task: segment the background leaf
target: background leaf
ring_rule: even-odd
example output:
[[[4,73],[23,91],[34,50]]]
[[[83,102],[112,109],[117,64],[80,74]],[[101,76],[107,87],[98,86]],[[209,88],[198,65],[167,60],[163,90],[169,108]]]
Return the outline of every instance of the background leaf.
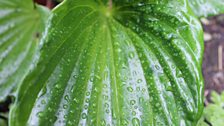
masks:
[[[8,113],[3,113],[5,114],[1,113],[0,114],[0,126],[8,126],[8,122],[7,121],[8,117]]]
[[[28,73],[34,61],[35,54],[39,40],[38,36],[40,36],[42,30],[43,30],[47,15],[50,12],[46,8],[33,4],[32,0],[0,0],[0,101],[3,101],[10,93],[14,91]]]
[[[224,92],[220,95],[217,93],[213,91],[211,94],[211,99],[213,102],[213,104],[209,104],[204,111],[204,118],[208,120],[213,126],[219,126],[223,124],[224,114],[224,101],[223,96],[224,98]]]
[[[197,125],[200,126],[206,126],[203,120],[207,120],[207,122],[208,122],[213,126],[219,126],[223,125],[224,113],[224,92],[220,95],[217,93],[213,91],[211,94],[211,99],[213,103],[207,105],[204,110],[203,115],[199,124]],[[202,125],[203,124],[205,125]]]
[[[3,126],[7,126],[7,124],[5,120],[0,119],[0,125]]]
[[[194,13],[199,17],[206,17],[214,15],[216,15],[224,13],[224,0],[189,0],[190,5]]]
[[[201,72],[201,68],[203,48],[202,29],[200,23],[189,11],[185,0],[171,0],[167,1],[156,0],[148,2],[143,2],[140,0],[131,2],[129,1],[113,0],[113,4],[108,4],[108,0],[99,0],[95,1],[89,0],[66,0],[53,11],[49,22],[39,60],[37,66],[25,80],[20,89],[18,98],[10,114],[11,119],[10,122],[11,126],[37,125],[71,125],[75,126],[79,125],[98,126],[103,125],[123,126],[128,125],[139,126],[154,125],[158,126],[162,125],[171,126],[187,125],[191,126],[196,124],[201,115],[203,107],[203,81]]]

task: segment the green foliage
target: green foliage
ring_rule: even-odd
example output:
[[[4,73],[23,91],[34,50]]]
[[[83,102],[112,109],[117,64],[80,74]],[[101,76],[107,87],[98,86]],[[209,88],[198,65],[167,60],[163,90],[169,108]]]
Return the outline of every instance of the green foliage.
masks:
[[[203,81],[201,72],[201,68],[203,49],[202,29],[200,23],[185,5],[186,0],[174,0],[164,1],[158,0],[147,2],[133,2],[114,0],[112,5],[108,5],[107,1],[73,0],[66,0],[52,12],[51,18],[47,27],[43,45],[40,51],[40,57],[37,65],[25,80],[20,89],[18,98],[15,103],[10,114],[11,119],[9,123],[13,126],[36,125],[44,126],[45,125],[86,125],[90,126],[109,125],[120,126],[131,125],[136,126],[157,125],[175,126],[184,125],[195,125],[200,117],[203,107]]]
[[[71,126],[83,125],[94,126],[105,125],[122,126],[131,125],[136,126],[157,125],[175,126],[184,125],[191,126],[196,124],[201,115],[203,107],[203,81],[201,72],[201,68],[203,51],[203,37],[201,25],[192,13],[192,9],[197,16],[205,16],[223,11],[221,7],[223,2],[219,1],[218,5],[213,2],[204,0],[203,4],[198,1],[186,0],[152,0],[148,1],[142,0],[113,0],[111,4],[106,0],[66,0],[48,15],[46,8],[33,4],[32,0],[0,0],[0,101],[5,99],[10,93],[14,92],[21,83],[16,101],[10,112],[10,125],[15,126],[38,125],[42,126],[55,125],[66,125]],[[37,33],[41,34],[45,27],[45,23],[48,17],[50,17],[41,44]],[[212,8],[207,11],[200,11],[206,5],[210,2]],[[207,114],[206,118],[213,119]],[[40,50],[36,48],[40,45]],[[0,125],[4,125],[1,120]]]
[[[7,122],[5,120],[1,119],[0,120],[0,126],[7,126]]]
[[[224,13],[224,0],[189,0],[190,5],[194,13],[199,17],[206,17],[215,15],[219,14]]]
[[[20,84],[31,68],[32,63],[33,65],[36,49],[39,42],[39,38],[35,36],[37,33],[41,33],[42,29],[44,29],[44,24],[43,19],[44,21],[46,18],[45,14],[49,11],[39,6],[34,6],[31,0],[24,0],[20,1],[16,0],[0,0],[0,101],[3,101],[8,95],[16,90],[18,85]]]
[[[203,115],[201,121],[200,121],[198,126],[207,126],[207,124],[203,121],[206,120],[211,124],[213,125],[211,126],[222,126],[224,122],[224,92],[220,95],[215,92],[212,92],[211,95],[211,100],[214,102],[205,107]]]
[[[7,121],[8,117],[8,113],[0,113],[0,126],[8,126],[8,122]]]

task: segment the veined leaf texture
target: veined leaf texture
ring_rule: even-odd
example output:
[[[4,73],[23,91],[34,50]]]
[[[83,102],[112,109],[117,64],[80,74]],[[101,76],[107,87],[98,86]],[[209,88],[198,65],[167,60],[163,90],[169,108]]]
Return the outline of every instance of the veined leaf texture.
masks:
[[[40,55],[37,65],[28,76],[20,87],[19,94],[10,114],[10,126],[49,126],[53,125],[74,126],[191,126],[196,124],[201,115],[203,107],[203,80],[201,71],[201,67],[203,50],[203,35],[200,23],[189,7],[188,0],[115,0],[111,1],[105,0],[66,0],[53,10],[48,23],[41,46]]]
[[[36,53],[39,41],[39,37],[44,28],[45,23],[47,19],[47,16],[49,12],[47,8],[33,4],[32,0],[0,0],[0,101],[4,101],[8,95],[15,93],[16,90],[30,70],[34,65],[35,53]]]

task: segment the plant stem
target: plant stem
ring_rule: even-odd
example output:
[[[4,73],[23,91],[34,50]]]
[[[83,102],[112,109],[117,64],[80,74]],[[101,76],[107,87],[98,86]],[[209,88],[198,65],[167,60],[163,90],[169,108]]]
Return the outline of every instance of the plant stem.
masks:
[[[54,8],[53,7],[53,1],[51,0],[47,0],[46,2],[46,6],[50,9]]]
[[[223,49],[222,45],[219,45],[218,50],[218,67],[219,71],[222,71],[223,69]]]
[[[113,6],[113,1],[111,0],[109,0],[109,9],[111,10]]]

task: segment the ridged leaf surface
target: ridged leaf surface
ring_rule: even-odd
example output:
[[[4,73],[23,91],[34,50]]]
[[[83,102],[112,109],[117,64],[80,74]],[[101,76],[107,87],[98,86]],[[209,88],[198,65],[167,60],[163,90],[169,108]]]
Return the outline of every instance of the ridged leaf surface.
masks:
[[[45,13],[48,11],[42,7],[36,6],[35,9],[32,0],[0,0],[0,101],[4,100],[10,93],[14,91],[28,73],[30,68],[33,63],[34,56],[38,42],[38,37],[41,33],[40,32],[43,28],[44,23],[43,22]]]
[[[188,5],[186,0],[178,0],[130,1],[113,0],[112,3],[106,0],[100,0],[96,1],[88,0],[66,0],[53,11],[44,39],[38,64],[37,66],[25,80],[20,89],[19,96],[10,115],[11,119],[10,122],[11,126],[49,126],[53,125],[68,126],[171,126],[191,126],[196,124],[201,115],[203,104],[203,81],[201,73],[201,68],[203,48],[202,31],[201,25],[189,11]]]
[[[191,7],[194,13],[199,17],[206,17],[215,15],[220,14],[224,14],[224,0],[189,0],[190,4]]]

